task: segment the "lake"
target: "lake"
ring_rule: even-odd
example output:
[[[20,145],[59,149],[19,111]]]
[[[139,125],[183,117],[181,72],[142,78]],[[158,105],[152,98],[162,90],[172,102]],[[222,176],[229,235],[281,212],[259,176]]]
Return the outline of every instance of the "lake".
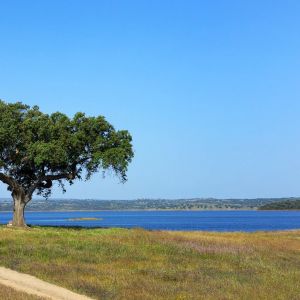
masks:
[[[300,211],[100,211],[86,212],[78,211],[76,212],[26,212],[25,216],[27,224],[36,225],[59,226],[107,227],[116,227],[131,228],[138,227],[155,230],[181,230],[185,231],[190,230],[223,231],[247,231],[270,230],[300,229]],[[7,224],[12,218],[12,214],[7,212],[0,212],[0,224]],[[78,218],[100,218],[97,220],[87,220],[83,221],[75,220],[69,220]]]

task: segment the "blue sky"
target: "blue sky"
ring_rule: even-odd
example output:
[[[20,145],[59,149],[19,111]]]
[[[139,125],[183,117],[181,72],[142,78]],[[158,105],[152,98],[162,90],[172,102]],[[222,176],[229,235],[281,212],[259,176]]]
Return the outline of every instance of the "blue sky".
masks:
[[[0,1],[0,98],[9,102],[22,101],[28,104],[38,104],[44,112],[61,111],[71,115],[78,111],[83,111],[90,115],[103,115],[118,129],[127,129],[133,134],[135,157],[129,169],[127,184],[121,185],[116,178],[109,175],[103,180],[101,175],[94,176],[92,181],[75,183],[63,196],[56,188],[52,197],[113,199],[204,197],[273,197],[300,196],[300,1],[232,1],[179,1],[172,0],[107,1],[77,0],[19,1]],[[0,197],[9,196],[4,186],[0,185]]]

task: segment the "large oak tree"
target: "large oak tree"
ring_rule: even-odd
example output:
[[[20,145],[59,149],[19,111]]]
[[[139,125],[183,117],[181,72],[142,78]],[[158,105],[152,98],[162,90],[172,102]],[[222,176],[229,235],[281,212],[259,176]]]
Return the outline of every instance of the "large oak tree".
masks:
[[[126,173],[128,165],[133,157],[132,140],[131,136],[126,130],[116,131],[112,125],[106,121],[103,116],[93,117],[88,117],[83,113],[77,113],[72,119],[63,113],[57,112],[50,115],[41,112],[37,106],[32,107],[19,103],[7,103],[0,100],[0,180],[7,185],[13,199],[13,218],[12,225],[19,227],[26,226],[24,218],[24,208],[31,199],[34,193],[45,197],[49,197],[54,180],[65,190],[65,183],[71,184],[77,179],[89,179],[94,172],[112,170],[123,182],[127,180]]]

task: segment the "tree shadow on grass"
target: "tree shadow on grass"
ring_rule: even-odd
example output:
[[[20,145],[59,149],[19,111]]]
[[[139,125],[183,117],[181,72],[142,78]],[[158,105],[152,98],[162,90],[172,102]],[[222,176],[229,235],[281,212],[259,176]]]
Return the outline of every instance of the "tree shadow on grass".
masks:
[[[95,227],[76,225],[37,225],[27,224],[28,227],[33,229],[36,228],[50,228],[59,229],[59,228],[63,229],[82,230],[87,230],[104,229],[108,229],[106,230],[113,229],[136,229],[145,230],[144,228],[138,227],[117,227],[111,226],[113,227],[107,227],[95,226]]]

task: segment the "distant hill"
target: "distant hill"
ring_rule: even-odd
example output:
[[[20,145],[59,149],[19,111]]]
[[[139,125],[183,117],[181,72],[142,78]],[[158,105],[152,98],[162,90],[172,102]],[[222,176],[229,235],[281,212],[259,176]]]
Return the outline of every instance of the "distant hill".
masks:
[[[26,211],[67,211],[116,210],[254,210],[271,203],[278,203],[288,201],[300,200],[300,198],[267,198],[245,199],[226,199],[204,198],[194,198],[192,199],[148,199],[126,200],[101,200],[85,199],[81,200],[75,199],[51,199],[47,200],[39,199],[33,199],[26,208]],[[11,199],[0,199],[0,211],[12,211],[12,203]]]
[[[270,203],[263,205],[260,208],[259,206],[259,210],[300,210],[300,200],[298,199],[296,200],[288,200],[277,202]]]

